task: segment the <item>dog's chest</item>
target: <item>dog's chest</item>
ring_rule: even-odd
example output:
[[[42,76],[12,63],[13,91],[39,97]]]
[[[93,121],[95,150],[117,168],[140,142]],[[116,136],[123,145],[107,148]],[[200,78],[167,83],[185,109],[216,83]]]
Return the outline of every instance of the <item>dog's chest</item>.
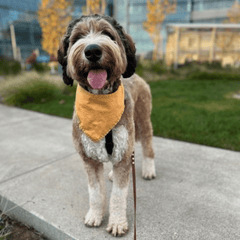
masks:
[[[128,136],[128,132],[126,128],[122,125],[120,126],[114,127],[112,130],[112,137],[110,137],[110,141],[112,141],[113,145],[112,152],[106,149],[106,139],[105,137],[99,141],[97,142],[93,142],[86,134],[82,133],[81,138],[83,147],[86,155],[91,158],[98,161],[102,162],[106,162],[111,161],[112,163],[116,163],[122,160],[122,158],[127,148]],[[109,136],[107,140],[108,142],[109,140]]]

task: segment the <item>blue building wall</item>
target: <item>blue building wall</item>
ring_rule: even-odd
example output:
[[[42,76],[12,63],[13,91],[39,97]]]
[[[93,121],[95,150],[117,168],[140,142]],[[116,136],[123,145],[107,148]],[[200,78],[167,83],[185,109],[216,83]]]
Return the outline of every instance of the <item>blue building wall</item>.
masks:
[[[37,20],[37,15],[38,5],[42,0],[0,0],[0,55],[5,55],[12,56],[10,33],[9,24],[13,23],[15,27],[17,45],[21,48],[22,58],[25,59],[31,54],[32,50],[39,48],[41,54],[46,54],[41,49],[41,29]],[[220,23],[226,18],[225,16],[213,18],[212,17],[201,19],[201,17],[196,20],[192,20],[192,13],[196,12],[203,13],[210,10],[218,10],[227,9],[231,7],[236,0],[177,0],[177,7],[176,14],[167,15],[162,28],[163,44],[163,48],[165,51],[166,41],[166,29],[165,27],[167,23],[187,23],[191,22],[198,23]],[[147,0],[129,0],[129,23],[129,31],[131,35],[135,40],[138,54],[143,54],[153,50],[153,44],[148,33],[143,28],[143,22],[146,20],[147,10],[146,4]],[[124,0],[107,0],[108,8],[105,14],[112,15],[114,12],[114,16],[121,25],[125,26],[125,5]],[[75,11],[73,17],[76,18],[82,16],[82,7],[86,4],[86,0],[74,0]],[[115,5],[113,8],[113,2]]]
[[[41,49],[41,34],[42,36],[41,28],[38,22],[37,15],[38,7],[40,3],[41,5],[41,0],[0,0],[0,56],[5,55],[3,56],[13,57],[11,42],[10,29],[10,24],[14,24],[17,45],[21,50],[22,59],[24,60],[31,54],[34,49],[38,48],[41,55],[49,55]],[[82,14],[82,7],[86,5],[86,0],[74,0],[74,10],[73,18],[79,18]],[[113,0],[107,0],[108,6],[106,10],[106,14],[111,15],[113,14]]]
[[[196,21],[192,20],[192,15],[193,11],[200,12],[205,12],[209,10],[216,10],[227,9],[231,7],[236,0],[177,0],[177,8],[174,14],[167,15],[163,23],[161,35],[162,33],[163,40],[163,50],[165,51],[167,37],[166,28],[166,24],[171,23],[191,23],[189,22],[198,23],[220,23],[227,18],[225,17],[204,19],[200,19]],[[147,11],[146,4],[147,0],[129,0],[129,33],[133,38],[136,44],[138,54],[145,54],[148,52],[153,50],[153,44],[149,35],[143,28],[143,22],[146,21]],[[124,27],[126,23],[125,18],[125,6],[123,1],[115,0],[115,17]]]

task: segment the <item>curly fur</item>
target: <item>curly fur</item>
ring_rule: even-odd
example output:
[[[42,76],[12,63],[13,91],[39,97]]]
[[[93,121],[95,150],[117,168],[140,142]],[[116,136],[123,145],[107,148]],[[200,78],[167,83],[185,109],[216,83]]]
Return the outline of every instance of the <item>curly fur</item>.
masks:
[[[58,60],[63,69],[63,81],[68,85],[73,85],[73,79],[77,81],[82,87],[93,94],[107,94],[115,92],[122,82],[124,86],[124,103],[125,107],[121,119],[111,131],[104,138],[97,142],[93,142],[79,127],[79,120],[75,111],[73,115],[73,131],[72,133],[74,146],[81,156],[88,179],[89,199],[90,208],[85,218],[85,224],[89,226],[99,226],[103,219],[106,203],[106,197],[103,170],[103,162],[112,161],[113,169],[109,176],[113,181],[113,185],[110,202],[110,215],[107,230],[115,236],[120,236],[126,233],[128,229],[128,225],[126,213],[129,178],[131,167],[131,155],[134,149],[135,140],[140,140],[143,148],[143,153],[142,176],[147,179],[151,179],[156,176],[154,160],[154,152],[152,146],[152,141],[153,131],[150,117],[152,108],[150,88],[142,78],[135,74],[136,62],[135,54],[136,52],[134,41],[113,18],[107,16],[93,15],[80,17],[70,23],[65,34],[61,40],[58,52]],[[107,80],[102,89],[93,89],[88,82],[86,76],[91,69],[104,69],[107,73]],[[101,48],[102,54],[101,58],[94,62],[86,58],[84,49],[86,49],[90,44],[94,44]]]
[[[63,79],[65,83],[65,84],[73,86],[73,79],[68,75],[66,71],[67,65],[67,53],[69,46],[69,39],[71,35],[73,29],[76,24],[82,21],[90,18],[95,20],[98,21],[102,19],[103,19],[110,23],[115,29],[117,31],[120,38],[125,48],[127,59],[128,64],[126,70],[123,74],[123,77],[126,78],[130,77],[134,74],[135,70],[137,64],[135,56],[136,50],[134,45],[130,36],[125,33],[124,32],[123,28],[116,21],[116,20],[108,16],[101,16],[97,14],[93,15],[87,16],[83,16],[71,22],[68,27],[66,33],[63,37],[61,41],[59,50],[58,51],[58,60],[61,65],[62,65],[63,75]]]

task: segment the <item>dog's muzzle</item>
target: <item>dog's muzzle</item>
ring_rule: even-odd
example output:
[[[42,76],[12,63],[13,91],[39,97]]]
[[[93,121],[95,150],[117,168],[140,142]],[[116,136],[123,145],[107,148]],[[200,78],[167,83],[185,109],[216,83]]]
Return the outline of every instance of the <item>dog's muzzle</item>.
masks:
[[[84,51],[85,55],[88,60],[92,62],[96,62],[101,59],[102,55],[102,50],[100,46],[95,44],[92,44],[88,45]]]

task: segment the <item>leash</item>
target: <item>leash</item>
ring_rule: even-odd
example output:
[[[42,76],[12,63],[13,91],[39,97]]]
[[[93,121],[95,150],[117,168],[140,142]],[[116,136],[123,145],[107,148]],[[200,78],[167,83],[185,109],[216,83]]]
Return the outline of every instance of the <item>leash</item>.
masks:
[[[134,150],[131,156],[132,164],[132,172],[133,184],[133,188],[134,204],[134,240],[136,240],[136,182],[135,167],[135,155]]]

